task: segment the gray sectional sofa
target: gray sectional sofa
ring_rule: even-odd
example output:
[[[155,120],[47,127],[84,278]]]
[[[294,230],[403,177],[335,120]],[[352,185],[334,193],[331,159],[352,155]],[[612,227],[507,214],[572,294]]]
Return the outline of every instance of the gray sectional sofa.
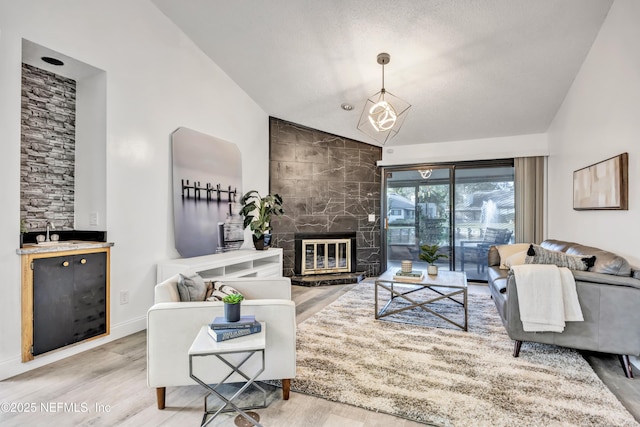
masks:
[[[546,240],[539,245],[547,249],[587,257],[596,256],[595,265],[587,271],[572,271],[576,282],[576,289],[584,318],[584,322],[568,322],[563,333],[549,332],[524,332],[520,318],[515,277],[511,270],[500,268],[500,254],[495,246],[491,247],[488,256],[488,284],[499,314],[510,338],[515,340],[513,357],[518,357],[522,342],[537,342],[584,350],[614,354],[618,355],[627,377],[632,378],[632,373],[629,355],[640,356],[640,271],[630,266],[625,259],[615,254],[596,248],[559,240]]]

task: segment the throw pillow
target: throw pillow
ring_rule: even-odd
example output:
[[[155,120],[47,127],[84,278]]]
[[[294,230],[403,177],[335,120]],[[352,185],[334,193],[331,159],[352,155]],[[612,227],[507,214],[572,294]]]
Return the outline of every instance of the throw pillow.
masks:
[[[554,264],[560,267],[566,267],[572,270],[577,270],[586,271],[595,264],[596,256],[584,257],[569,255],[563,252],[549,250],[537,245],[531,244],[527,252],[526,261],[527,264]]]
[[[201,277],[197,274],[187,276],[181,273],[177,283],[177,287],[180,298],[180,300],[185,302],[192,301],[203,301],[206,293],[206,285]]]
[[[207,301],[221,301],[225,296],[236,293],[240,293],[239,291],[232,287],[223,283],[223,282],[218,281],[213,283],[213,289],[211,295],[207,299]]]
[[[519,244],[501,245],[496,246],[500,257],[500,264],[499,269],[509,269],[509,266],[506,265],[506,261],[509,257],[513,255],[527,250],[530,244],[524,243]]]
[[[206,282],[206,290],[204,299],[207,300],[212,294],[214,289],[213,286],[213,282],[209,281]]]
[[[522,265],[526,263],[527,251],[525,250],[520,252],[519,252],[508,257],[505,262],[506,267],[509,269],[513,266],[518,265]]]

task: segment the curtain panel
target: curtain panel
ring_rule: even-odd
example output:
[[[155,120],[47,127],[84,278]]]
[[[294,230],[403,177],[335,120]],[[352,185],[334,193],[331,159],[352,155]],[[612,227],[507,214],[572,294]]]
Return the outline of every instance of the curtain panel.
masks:
[[[540,156],[538,157],[523,157],[514,159],[515,185],[515,242],[524,243],[530,242],[539,244],[544,238],[543,232],[544,226],[544,209],[545,157]]]

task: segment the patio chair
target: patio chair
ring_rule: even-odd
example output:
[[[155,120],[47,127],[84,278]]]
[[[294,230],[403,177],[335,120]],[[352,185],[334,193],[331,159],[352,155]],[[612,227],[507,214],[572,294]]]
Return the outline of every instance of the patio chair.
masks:
[[[461,270],[464,271],[465,262],[475,262],[478,274],[485,271],[485,267],[488,263],[488,256],[489,248],[493,245],[497,245],[508,244],[512,238],[513,230],[506,229],[488,228],[484,230],[482,240],[466,240],[460,241],[461,253],[460,252]]]

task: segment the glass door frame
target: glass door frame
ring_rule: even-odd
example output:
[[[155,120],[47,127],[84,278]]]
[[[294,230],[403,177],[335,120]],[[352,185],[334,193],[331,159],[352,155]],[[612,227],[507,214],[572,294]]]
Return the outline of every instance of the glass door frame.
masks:
[[[387,237],[388,227],[387,196],[388,185],[387,185],[389,173],[404,171],[415,171],[432,169],[449,169],[449,212],[453,212],[454,202],[454,198],[455,168],[453,164],[420,164],[422,165],[398,166],[383,166],[381,172],[381,234],[380,232],[381,240],[380,246],[381,250],[381,274],[388,269]],[[450,243],[453,238],[453,215],[449,215],[448,224],[449,235],[448,237]],[[453,271],[455,256],[455,249],[452,244],[452,256],[449,257],[449,270]],[[411,184],[416,187],[416,194],[418,186],[425,184],[417,179]]]
[[[388,269],[387,237],[388,225],[387,198],[388,182],[388,173],[403,171],[416,171],[430,169],[449,169],[449,213],[449,239],[451,250],[451,255],[448,260],[449,262],[449,270],[454,271],[456,259],[455,234],[455,230],[456,170],[460,169],[501,167],[514,166],[514,158],[506,158],[504,159],[497,159],[473,161],[455,162],[431,163],[391,166],[381,166],[381,211],[380,215],[381,225],[380,229],[381,269],[381,274]]]

